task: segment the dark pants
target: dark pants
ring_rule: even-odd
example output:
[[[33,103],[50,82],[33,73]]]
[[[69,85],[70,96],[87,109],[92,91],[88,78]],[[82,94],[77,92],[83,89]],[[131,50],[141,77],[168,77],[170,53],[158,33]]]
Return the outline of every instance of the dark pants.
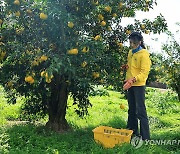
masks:
[[[138,118],[140,122],[140,135],[141,135],[143,140],[150,139],[149,123],[148,121],[146,109],[145,102],[145,86],[133,86],[128,90],[127,95],[129,108],[128,113],[128,117],[127,128],[128,128],[134,131],[134,134],[138,135],[139,134],[138,129]]]

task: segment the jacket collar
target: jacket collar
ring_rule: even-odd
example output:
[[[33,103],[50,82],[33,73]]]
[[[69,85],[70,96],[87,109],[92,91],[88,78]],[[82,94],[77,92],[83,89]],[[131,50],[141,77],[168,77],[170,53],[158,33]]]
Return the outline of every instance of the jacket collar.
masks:
[[[141,46],[136,47],[138,48],[132,50],[132,52],[133,54],[143,49]]]

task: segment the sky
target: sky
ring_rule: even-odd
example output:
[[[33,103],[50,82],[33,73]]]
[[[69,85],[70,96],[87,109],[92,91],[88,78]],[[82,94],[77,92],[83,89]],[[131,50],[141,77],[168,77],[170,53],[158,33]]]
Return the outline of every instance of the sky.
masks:
[[[156,6],[148,12],[140,12],[140,11],[136,13],[136,17],[135,18],[141,21],[142,19],[146,18],[152,20],[157,17],[161,13],[165,18],[167,22],[168,28],[169,30],[175,34],[178,29],[178,26],[176,26],[175,22],[180,22],[180,0],[157,0],[157,6]],[[155,34],[157,35],[151,34],[145,34],[143,35],[144,39],[144,41],[149,47],[150,45],[150,49],[152,52],[156,52],[161,53],[161,48],[163,42],[164,44],[167,40],[167,38],[166,34],[159,34],[161,35]],[[125,22],[132,22],[132,19],[129,19]],[[158,38],[158,41],[155,41],[151,39],[156,39],[154,38]]]

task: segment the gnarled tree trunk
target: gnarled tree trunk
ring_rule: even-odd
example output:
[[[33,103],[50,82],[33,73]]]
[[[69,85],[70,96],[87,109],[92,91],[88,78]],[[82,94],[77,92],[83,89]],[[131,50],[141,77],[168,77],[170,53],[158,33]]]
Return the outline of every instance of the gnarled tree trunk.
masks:
[[[48,106],[49,121],[47,122],[46,126],[51,129],[55,131],[60,132],[66,131],[70,128],[65,118],[67,105],[68,95],[68,90],[67,88],[68,86],[65,80],[60,80],[63,78],[58,78],[60,79],[57,79],[55,84],[52,84],[51,89],[51,98],[49,103]]]
[[[67,90],[68,85],[64,77],[57,74],[53,77],[55,77],[55,84],[52,84],[51,89],[51,98],[48,106],[49,116],[49,120],[46,125],[49,128],[55,131],[62,132],[62,131],[66,131],[70,128],[65,118],[66,112],[67,103],[68,95],[68,88]],[[65,43],[66,41],[66,35],[64,29],[63,24],[61,24],[60,27],[62,38],[61,36],[61,41]],[[64,8],[64,4],[63,6],[64,0],[61,1],[61,5],[60,7]],[[62,46],[62,51],[65,50],[64,46],[63,48]]]

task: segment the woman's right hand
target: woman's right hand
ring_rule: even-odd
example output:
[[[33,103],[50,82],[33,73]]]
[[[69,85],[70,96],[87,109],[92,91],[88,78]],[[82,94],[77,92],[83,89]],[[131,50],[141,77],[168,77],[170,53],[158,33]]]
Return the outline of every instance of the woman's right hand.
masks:
[[[129,68],[127,64],[123,64],[121,67],[121,69],[126,70]]]

